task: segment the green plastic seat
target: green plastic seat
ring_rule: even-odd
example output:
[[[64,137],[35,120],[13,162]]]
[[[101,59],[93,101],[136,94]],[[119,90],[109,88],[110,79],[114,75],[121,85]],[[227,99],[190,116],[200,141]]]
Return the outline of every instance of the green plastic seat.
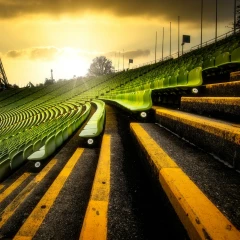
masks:
[[[6,158],[6,159],[1,160],[0,165],[0,181],[4,180],[9,174],[10,176],[11,170],[12,172],[10,165],[10,158]]]
[[[177,86],[178,72],[177,70],[175,73],[174,71],[174,74],[170,77],[169,82],[169,87],[173,87]]]
[[[68,132],[68,126],[65,126],[62,131],[62,135],[63,141],[66,141],[68,138],[69,137]]]
[[[215,61],[215,65],[216,67],[220,67],[224,65],[230,64],[230,54],[229,52],[225,52],[223,53],[222,53],[216,57]]]
[[[169,76],[163,79],[163,88],[168,88],[169,86],[169,79],[172,77],[170,76]]]
[[[33,144],[28,145],[24,150],[23,153],[23,158],[26,159],[33,153]]]
[[[188,71],[186,70],[182,70],[181,72],[180,70],[177,80],[177,85],[180,86],[186,86],[188,82]]]
[[[33,145],[33,150],[34,152],[38,150],[42,147],[42,141],[43,140],[39,139],[35,141]]]
[[[20,166],[22,165],[25,160],[23,155],[23,151],[18,151],[20,152],[17,152],[14,156],[10,158],[10,166],[12,170],[15,169],[16,169]]]
[[[234,49],[231,54],[231,62],[234,63],[240,63],[240,47],[235,49]]]
[[[61,130],[57,132],[55,136],[56,148],[60,147],[61,146],[63,142],[63,138],[62,131]]]
[[[202,65],[203,70],[206,70],[215,68],[215,57],[211,57],[207,58],[207,59],[203,61],[203,67]]]
[[[105,103],[102,101],[96,100],[92,102],[97,106],[97,110],[95,112],[89,120],[87,124],[85,125],[84,129],[80,132],[79,136],[85,138],[91,138],[99,136],[102,133],[104,125],[105,117]],[[121,94],[124,95],[126,98],[126,94]]]
[[[188,73],[188,82],[187,86],[192,87],[194,87],[202,85],[203,81],[202,76],[202,68],[200,67],[198,67],[192,70]]]
[[[47,140],[45,145],[37,151],[32,154],[28,157],[28,160],[36,161],[41,160],[43,160],[50,156],[52,154],[53,154],[56,149],[55,135],[51,135]]]

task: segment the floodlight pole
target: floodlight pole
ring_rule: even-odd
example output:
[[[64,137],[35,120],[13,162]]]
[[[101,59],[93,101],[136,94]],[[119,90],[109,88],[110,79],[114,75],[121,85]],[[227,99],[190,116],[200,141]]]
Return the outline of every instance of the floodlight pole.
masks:
[[[119,51],[118,62],[118,73],[119,71],[119,63],[120,53]]]
[[[170,58],[171,56],[171,21],[170,23]]]
[[[179,56],[179,49],[180,35],[180,16],[178,16],[178,58]]]
[[[200,44],[201,42],[201,48],[202,46],[202,35],[203,21],[203,0],[201,0],[201,39]]]
[[[123,71],[124,69],[124,48],[123,50]]]
[[[217,40],[217,35],[218,21],[218,0],[216,0],[216,19],[215,32],[215,43]]]
[[[163,26],[163,30],[162,41],[162,60],[163,62],[163,58],[164,48],[164,28]]]
[[[182,54],[183,56],[183,51],[184,41],[182,44]]]
[[[157,30],[156,32],[155,45],[155,62],[156,64],[156,59],[157,45]]]

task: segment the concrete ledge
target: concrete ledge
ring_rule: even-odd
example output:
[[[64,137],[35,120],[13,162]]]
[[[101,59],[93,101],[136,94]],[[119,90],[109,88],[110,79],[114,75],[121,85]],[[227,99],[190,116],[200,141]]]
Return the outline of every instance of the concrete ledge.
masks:
[[[220,159],[225,162],[225,164],[238,170],[240,170],[240,129],[239,125],[232,125],[226,122],[220,121],[215,120],[204,117],[169,109],[161,108],[156,109],[156,120],[162,125],[168,128],[175,133],[216,156]]]
[[[214,84],[210,84],[206,85],[206,86],[203,90],[203,94],[206,96],[216,96],[221,97],[219,96],[228,97],[240,97],[240,81],[233,81],[231,82],[227,82]]]
[[[164,151],[138,123],[131,123],[130,128],[149,164],[154,168],[154,172],[158,171],[159,182],[188,233],[191,239],[240,239],[240,233],[232,224],[214,205],[176,164]],[[167,159],[168,164],[161,164],[162,161],[166,162]],[[162,155],[155,155],[158,151]],[[174,168],[172,165],[174,162]]]
[[[199,113],[199,114],[216,116],[235,119],[235,120],[240,119],[240,98],[238,97],[182,97],[181,100],[181,110],[189,112]]]

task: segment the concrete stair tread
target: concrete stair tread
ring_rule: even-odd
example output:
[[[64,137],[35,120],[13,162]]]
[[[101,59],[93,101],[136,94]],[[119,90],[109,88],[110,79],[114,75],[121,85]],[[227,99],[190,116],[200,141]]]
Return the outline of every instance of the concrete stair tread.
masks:
[[[147,123],[141,123],[140,125],[169,157],[175,161],[175,162],[199,188],[220,210],[239,230],[240,228],[240,194],[239,189],[240,175],[233,169],[231,169],[214,159],[214,157],[195,146],[177,136],[165,128],[157,124]],[[168,168],[174,168],[174,166],[168,166]]]
[[[186,119],[190,118],[194,121],[202,122],[203,121],[210,124],[215,125],[215,127],[228,128],[228,127],[231,128],[232,126],[232,130],[236,131],[240,133],[240,124],[222,120],[214,118],[211,118],[192,113],[184,112],[177,109],[170,109],[162,107],[156,106],[155,106],[152,108],[156,111],[163,112],[174,115],[178,115],[179,117],[186,118]]]
[[[178,110],[173,110],[165,108],[160,107],[155,110],[156,121],[165,127],[169,129],[183,138],[184,138],[205,150],[210,153],[216,156],[223,161],[227,163],[231,167],[235,168],[236,170],[240,171],[240,129],[239,124],[235,124],[230,122],[214,119],[190,113],[186,113]]]
[[[228,96],[232,97],[235,96],[240,96],[240,81],[233,81],[229,82],[219,83],[203,85],[202,94],[206,96]]]
[[[239,122],[240,118],[240,97],[201,97],[196,96],[198,97],[182,97],[181,100],[181,110],[189,112],[194,112],[204,115],[208,116],[209,115],[223,119],[232,121]]]
[[[235,105],[240,105],[240,97],[220,97],[214,96],[210,97],[206,96],[197,96],[195,97],[183,97],[182,96],[181,101],[192,102],[202,102],[214,104],[218,104]]]

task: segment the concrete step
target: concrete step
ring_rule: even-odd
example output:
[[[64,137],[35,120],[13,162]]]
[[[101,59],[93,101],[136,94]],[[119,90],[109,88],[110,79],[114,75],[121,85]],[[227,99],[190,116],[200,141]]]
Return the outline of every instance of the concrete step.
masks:
[[[240,175],[232,169],[229,168],[214,160],[212,156],[183,140],[159,125],[148,123],[131,123],[130,127],[133,138],[139,150],[139,156],[146,164],[152,174],[164,191],[189,235],[190,239],[239,239],[240,233],[236,228],[240,229],[240,193],[238,190],[238,184],[240,179]]]
[[[212,119],[205,117],[189,113],[185,113],[177,110],[173,110],[159,107],[160,108],[155,108],[155,116],[158,123],[174,132],[176,134],[210,153],[217,159],[221,161],[230,167],[240,171],[240,124],[233,124],[229,122]]]
[[[205,96],[215,96],[222,97],[220,96],[227,97],[240,97],[240,81],[234,81],[230,82],[226,82],[222,83],[210,84],[203,86],[201,93],[202,94]]]
[[[181,100],[181,105],[180,109],[183,111],[201,114],[202,115],[210,116],[214,116],[225,119],[231,119],[235,121],[240,121],[240,97],[182,97]]]

